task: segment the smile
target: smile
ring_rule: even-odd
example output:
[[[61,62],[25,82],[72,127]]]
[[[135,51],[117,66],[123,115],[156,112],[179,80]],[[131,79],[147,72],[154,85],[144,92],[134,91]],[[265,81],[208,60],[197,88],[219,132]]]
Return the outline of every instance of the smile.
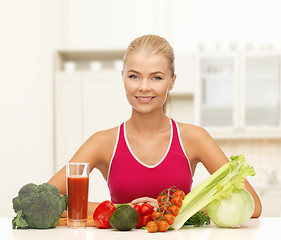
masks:
[[[156,97],[148,96],[150,97],[140,96],[136,96],[136,98],[137,98],[139,102],[144,103],[150,103],[148,102],[152,101],[153,97],[154,98]]]

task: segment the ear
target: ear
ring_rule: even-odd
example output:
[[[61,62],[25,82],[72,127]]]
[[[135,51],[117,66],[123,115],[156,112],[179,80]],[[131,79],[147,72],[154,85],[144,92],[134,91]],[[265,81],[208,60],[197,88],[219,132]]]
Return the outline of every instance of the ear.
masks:
[[[121,70],[121,76],[123,83],[124,81],[123,70]]]
[[[175,73],[174,75],[171,82],[169,87],[169,91],[171,91],[172,90],[175,83],[175,81],[177,76]]]

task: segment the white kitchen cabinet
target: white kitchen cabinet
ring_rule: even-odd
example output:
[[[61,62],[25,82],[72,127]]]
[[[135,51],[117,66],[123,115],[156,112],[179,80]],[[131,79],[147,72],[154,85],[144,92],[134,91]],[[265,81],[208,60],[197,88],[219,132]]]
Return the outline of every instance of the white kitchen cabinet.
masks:
[[[173,88],[171,92],[172,95],[183,96],[193,96],[194,94],[194,84],[195,70],[194,72],[195,64],[195,55],[194,53],[182,52],[175,52],[175,74],[177,75],[175,83]]]
[[[281,198],[281,186],[279,185],[269,185],[265,186],[256,186],[255,189],[260,198],[262,205],[262,217],[281,217],[281,204],[280,206]]]
[[[83,73],[83,94],[81,103],[83,108],[83,137],[85,140],[94,132],[114,127],[119,125],[130,117],[130,106],[127,102],[126,96],[124,90],[123,83],[121,75],[121,71],[113,70],[107,70],[94,73]]]
[[[56,62],[55,89],[55,148],[56,170],[58,170],[66,164],[72,157],[81,145],[93,134],[98,131],[118,126],[129,118],[131,109],[126,99],[124,91],[121,73],[120,64],[123,54],[123,50],[108,50],[86,51],[64,50],[58,52]],[[94,169],[90,175],[90,193],[89,200],[99,202],[109,198],[109,193],[106,182],[98,170]]]
[[[82,119],[81,117],[83,113],[82,110],[81,100],[82,80],[81,82],[82,77],[81,73],[69,72],[57,72],[55,79],[55,148],[56,170],[58,170],[68,162],[71,158],[82,142]]]
[[[199,55],[197,59],[197,85],[195,97],[196,123],[201,126],[205,127],[216,137],[220,137],[227,134],[234,137],[281,137],[280,102],[280,94],[281,90],[280,81],[280,55],[276,54],[246,54],[233,53],[225,54]]]
[[[238,77],[237,70],[238,63],[236,55],[231,55],[209,56],[201,56],[198,63],[199,70],[198,71],[198,86],[196,94],[197,104],[198,102],[197,120],[201,126],[210,127],[218,126],[226,128],[232,128],[236,125],[235,118],[237,96],[236,95],[236,85]]]
[[[83,143],[93,134],[98,131],[118,126],[129,118],[130,108],[126,101],[122,84],[123,84],[120,71],[114,70],[107,70],[95,72],[86,71],[78,72],[60,72],[56,74],[56,137],[55,141],[56,147],[56,166],[57,170],[64,166]],[[105,181],[99,171],[95,169],[90,175],[90,200],[99,202],[109,198],[109,192]]]
[[[244,54],[242,58],[242,70],[243,74],[242,78],[242,95],[241,97],[243,101],[242,118],[242,125],[246,127],[256,127],[260,126],[273,127],[280,127],[280,69],[280,55],[268,54]]]

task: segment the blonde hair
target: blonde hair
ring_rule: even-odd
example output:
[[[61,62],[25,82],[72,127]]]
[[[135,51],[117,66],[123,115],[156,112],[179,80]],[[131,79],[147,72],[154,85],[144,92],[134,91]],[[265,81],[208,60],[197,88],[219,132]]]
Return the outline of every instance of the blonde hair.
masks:
[[[126,51],[125,52],[123,61],[123,65],[125,65],[128,55],[135,51],[144,51],[150,54],[160,54],[164,55],[167,59],[169,64],[169,68],[171,73],[171,76],[174,77],[175,67],[174,61],[175,57],[174,56],[174,52],[172,47],[167,40],[159,36],[149,34],[151,35],[145,35],[137,38],[130,43]],[[170,102],[170,95],[168,92],[167,97],[167,98],[163,106],[163,110],[166,114],[167,102]]]

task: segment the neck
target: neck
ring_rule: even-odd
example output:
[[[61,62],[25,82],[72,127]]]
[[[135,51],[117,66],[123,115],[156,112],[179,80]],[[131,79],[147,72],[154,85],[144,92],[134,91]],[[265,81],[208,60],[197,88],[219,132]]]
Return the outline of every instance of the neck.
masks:
[[[169,119],[164,113],[163,111],[148,113],[150,114],[144,114],[137,112],[133,110],[130,118],[127,123],[131,129],[132,130],[136,131],[139,133],[146,133],[144,132],[151,133],[161,130],[161,129],[165,129],[170,126]]]

